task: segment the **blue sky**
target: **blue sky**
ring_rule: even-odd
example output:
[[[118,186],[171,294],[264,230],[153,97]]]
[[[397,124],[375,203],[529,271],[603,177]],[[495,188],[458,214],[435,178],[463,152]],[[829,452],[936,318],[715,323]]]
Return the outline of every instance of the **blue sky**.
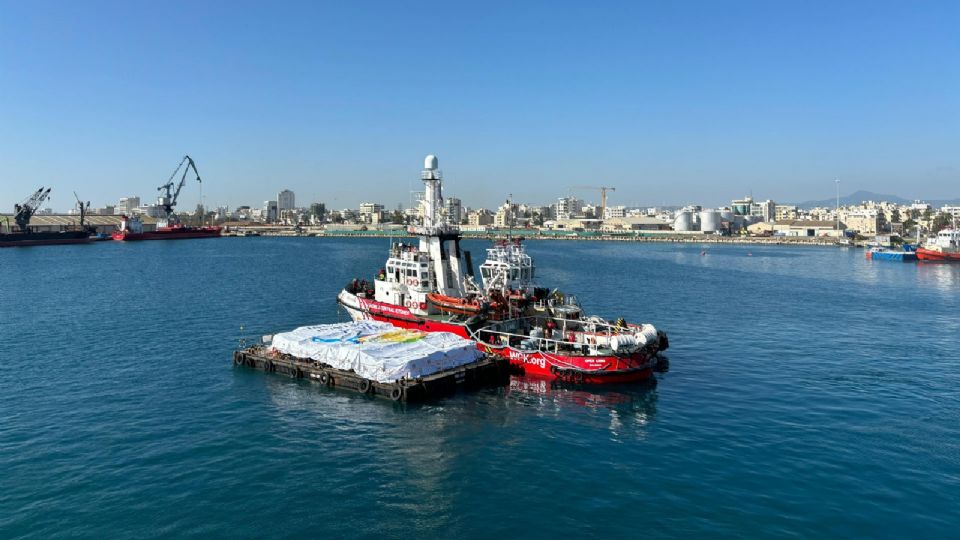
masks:
[[[840,177],[843,193],[863,189],[911,197],[952,198],[960,195],[960,2],[720,2],[475,2],[28,2],[0,0],[0,207],[5,211],[40,185],[54,185],[54,208],[67,209],[74,189],[97,207],[125,195],[153,196],[185,152],[194,156],[204,178],[203,195],[208,205],[260,204],[284,187],[296,191],[299,204],[317,200],[339,209],[373,199],[391,205],[409,201],[409,189],[417,187],[423,155],[436,153],[447,178],[445,191],[472,206],[493,206],[511,192],[518,201],[547,202],[581,184],[613,185],[610,204],[645,205],[698,203],[716,205],[746,194],[783,201],[829,198],[834,193],[833,177]],[[190,184],[181,198],[185,209],[195,205],[201,192]]]

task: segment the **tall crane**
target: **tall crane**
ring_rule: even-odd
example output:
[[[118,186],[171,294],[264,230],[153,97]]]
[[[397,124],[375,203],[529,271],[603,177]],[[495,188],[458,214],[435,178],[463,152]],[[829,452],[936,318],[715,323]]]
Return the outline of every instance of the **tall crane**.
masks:
[[[49,197],[52,188],[45,188],[41,187],[29,197],[20,204],[15,204],[15,214],[14,218],[16,223],[22,232],[29,232],[29,224],[31,219],[34,214]]]
[[[158,205],[161,209],[163,215],[160,217],[170,223],[176,220],[173,210],[179,195],[186,182],[186,177],[190,169],[192,168],[196,177],[197,182],[201,184],[201,179],[194,161],[189,155],[185,155],[177,167],[171,175],[167,183],[157,188],[158,192],[165,190],[165,195],[158,198]],[[171,195],[171,191],[174,186],[174,178],[183,168],[183,173],[179,182],[176,186],[175,190]]]
[[[80,217],[80,226],[82,229],[85,228],[85,220],[86,214],[90,207],[90,201],[88,201],[84,204],[79,198],[76,192],[74,191],[74,195],[77,202],[77,206],[79,211]]]
[[[616,187],[594,186],[574,186],[570,189],[599,190],[601,193],[601,206],[599,215],[599,219],[604,219],[605,215],[606,201],[607,191],[615,191]]]

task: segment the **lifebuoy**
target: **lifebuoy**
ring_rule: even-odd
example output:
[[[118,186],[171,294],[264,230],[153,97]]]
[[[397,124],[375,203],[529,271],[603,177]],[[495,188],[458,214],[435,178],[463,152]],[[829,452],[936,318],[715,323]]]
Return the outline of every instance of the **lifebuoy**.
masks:
[[[400,387],[396,387],[391,390],[390,397],[393,401],[400,401],[403,396],[403,389]]]
[[[359,392],[365,394],[369,392],[371,387],[371,384],[369,379],[363,379],[360,383],[358,388]]]

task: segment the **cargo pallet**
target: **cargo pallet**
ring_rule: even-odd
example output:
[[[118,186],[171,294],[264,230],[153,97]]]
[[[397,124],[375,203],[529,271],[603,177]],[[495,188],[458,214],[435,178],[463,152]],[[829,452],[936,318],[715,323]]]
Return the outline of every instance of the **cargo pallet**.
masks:
[[[280,373],[296,379],[303,378],[330,387],[352,390],[364,394],[400,402],[423,402],[449,395],[460,389],[471,390],[483,387],[504,385],[508,383],[511,370],[508,359],[493,355],[486,355],[476,362],[414,379],[401,379],[394,382],[383,383],[365,378],[354,372],[337,369],[323,363],[282,353],[272,353],[262,347],[256,346],[233,352],[234,365],[254,368],[270,373]]]

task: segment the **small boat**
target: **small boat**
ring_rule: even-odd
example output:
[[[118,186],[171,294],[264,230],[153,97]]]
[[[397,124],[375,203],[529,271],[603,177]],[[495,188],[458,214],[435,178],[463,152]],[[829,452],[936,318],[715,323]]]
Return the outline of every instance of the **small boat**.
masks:
[[[878,260],[898,262],[912,262],[918,259],[917,255],[914,251],[906,249],[896,250],[880,246],[875,246],[866,251],[866,259],[871,260]]]
[[[435,293],[428,293],[426,299],[440,311],[462,315],[472,315],[477,314],[484,310],[489,308],[490,303],[482,303],[476,299],[459,298]]]

